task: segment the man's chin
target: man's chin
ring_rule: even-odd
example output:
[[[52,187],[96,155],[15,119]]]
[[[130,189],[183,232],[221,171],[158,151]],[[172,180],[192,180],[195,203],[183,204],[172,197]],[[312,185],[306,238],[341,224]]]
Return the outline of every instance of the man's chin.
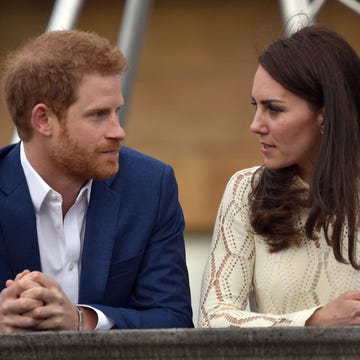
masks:
[[[115,166],[113,167],[107,167],[101,170],[96,172],[93,177],[94,180],[104,180],[111,177],[116,175],[119,170],[119,166]]]

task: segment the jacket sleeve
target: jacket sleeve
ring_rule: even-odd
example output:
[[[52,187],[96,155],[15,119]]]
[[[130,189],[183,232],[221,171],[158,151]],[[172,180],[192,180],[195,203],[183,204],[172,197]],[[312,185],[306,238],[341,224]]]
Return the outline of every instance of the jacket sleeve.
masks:
[[[113,328],[180,328],[193,327],[189,281],[186,263],[183,233],[184,227],[184,220],[182,210],[178,200],[178,192],[176,180],[171,167],[166,166],[162,177],[158,202],[158,207],[152,232],[139,269],[129,304],[125,307],[112,307],[99,304],[91,304],[115,322]]]

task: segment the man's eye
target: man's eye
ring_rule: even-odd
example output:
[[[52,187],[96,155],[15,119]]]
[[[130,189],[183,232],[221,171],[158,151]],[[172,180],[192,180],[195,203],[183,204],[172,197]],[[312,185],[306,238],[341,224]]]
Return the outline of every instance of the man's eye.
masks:
[[[94,117],[99,118],[103,118],[107,116],[108,112],[109,111],[104,110],[100,110],[93,113],[93,115]]]

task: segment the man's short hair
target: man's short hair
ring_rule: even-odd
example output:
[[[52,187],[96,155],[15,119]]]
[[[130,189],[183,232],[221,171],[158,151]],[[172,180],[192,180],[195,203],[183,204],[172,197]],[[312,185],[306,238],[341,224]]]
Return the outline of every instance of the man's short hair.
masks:
[[[43,103],[50,107],[59,118],[63,117],[70,105],[76,100],[78,84],[85,74],[96,73],[103,75],[122,74],[127,68],[127,61],[117,47],[112,45],[107,39],[91,32],[76,30],[63,30],[45,33],[27,42],[21,47],[8,55],[5,62],[3,83],[5,100],[11,117],[15,124],[20,138],[26,141],[30,139],[33,132],[31,124],[31,111],[36,104]]]

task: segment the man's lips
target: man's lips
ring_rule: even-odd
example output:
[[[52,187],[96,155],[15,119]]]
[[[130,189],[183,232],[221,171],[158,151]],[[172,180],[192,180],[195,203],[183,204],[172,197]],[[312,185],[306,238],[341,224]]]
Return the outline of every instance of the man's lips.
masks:
[[[120,150],[120,146],[111,146],[106,147],[102,147],[98,149],[98,152],[103,153],[118,153]]]

